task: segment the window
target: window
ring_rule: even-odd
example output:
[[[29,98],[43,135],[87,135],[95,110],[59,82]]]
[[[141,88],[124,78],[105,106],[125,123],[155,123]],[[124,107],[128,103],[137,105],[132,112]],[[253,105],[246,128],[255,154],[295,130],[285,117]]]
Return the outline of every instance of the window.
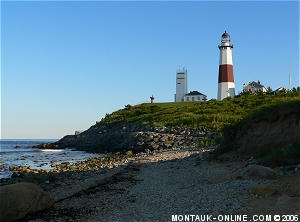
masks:
[[[189,101],[189,97],[186,97],[186,101]]]
[[[198,96],[198,101],[200,101],[200,96]]]
[[[194,97],[192,97],[192,101],[195,101]]]

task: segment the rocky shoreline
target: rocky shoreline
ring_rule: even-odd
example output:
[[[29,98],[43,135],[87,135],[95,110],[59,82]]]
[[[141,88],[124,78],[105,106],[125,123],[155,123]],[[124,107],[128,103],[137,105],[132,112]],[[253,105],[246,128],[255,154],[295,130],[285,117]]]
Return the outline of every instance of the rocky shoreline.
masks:
[[[186,214],[211,215],[231,215],[247,214],[249,218],[261,209],[268,208],[271,212],[299,215],[299,198],[300,192],[298,184],[300,172],[300,166],[296,166],[285,171],[279,168],[273,169],[259,165],[253,158],[239,160],[239,156],[233,156],[237,161],[220,162],[210,161],[205,158],[205,153],[209,155],[209,151],[200,149],[193,149],[163,150],[124,157],[120,160],[115,159],[113,167],[108,167],[113,162],[108,162],[103,169],[78,171],[67,170],[54,173],[47,173],[46,178],[39,174],[34,174],[36,178],[32,182],[37,184],[53,196],[55,202],[53,206],[47,210],[29,215],[19,221],[144,221],[170,221],[173,214],[182,215]],[[271,204],[262,208],[261,204],[272,199]],[[265,185],[270,188],[260,188],[261,184]]]
[[[41,189],[51,195],[54,205],[47,209],[27,216],[19,221],[144,221],[171,221],[171,215],[183,215],[188,214],[197,215],[234,215],[247,214],[249,218],[261,210],[261,203],[268,201],[268,207],[262,207],[264,213],[300,215],[299,209],[300,193],[299,187],[300,173],[300,165],[273,169],[262,166],[253,158],[246,158],[241,156],[236,152],[231,153],[229,158],[225,158],[223,163],[212,159],[213,152],[219,145],[205,147],[186,147],[148,150],[135,154],[130,150],[125,153],[112,153],[100,158],[92,158],[75,163],[65,162],[57,164],[51,160],[52,170],[38,170],[19,166],[10,168],[14,171],[11,178],[0,180],[0,189],[6,185],[15,184],[21,185],[25,182],[38,185]],[[14,208],[10,210],[15,214]]]
[[[54,143],[48,143],[35,146],[35,148],[41,148],[58,149],[71,147],[80,150],[90,152],[103,153],[118,152],[125,153],[130,150],[134,153],[144,152],[158,150],[182,148],[193,148],[201,146],[203,147],[219,143],[220,139],[218,133],[209,131],[208,129],[203,126],[193,127],[159,127],[145,126],[135,123],[127,123],[123,125],[117,125],[109,128],[104,125],[100,126],[92,126],[87,130],[77,135],[68,135]]]
[[[30,182],[35,183],[39,185],[46,190],[50,190],[64,183],[71,183],[75,181],[69,182],[67,178],[71,176],[77,180],[84,180],[88,177],[95,172],[102,174],[106,174],[107,170],[115,169],[121,167],[123,167],[146,156],[151,155],[155,155],[158,153],[163,152],[163,150],[152,151],[154,152],[149,151],[146,152],[135,154],[128,150],[126,154],[107,154],[106,157],[101,157],[89,158],[86,160],[73,163],[67,162],[63,162],[57,165],[52,159],[51,164],[52,169],[43,169],[39,170],[34,168],[21,166],[10,166],[9,169],[12,173],[12,176],[9,178],[4,178],[0,179],[0,186],[17,183],[24,182]],[[211,155],[216,146],[209,146],[211,147],[200,148],[196,149],[178,148],[169,149],[169,151],[189,151],[187,150],[193,151],[197,150],[203,154],[202,159],[210,158]]]

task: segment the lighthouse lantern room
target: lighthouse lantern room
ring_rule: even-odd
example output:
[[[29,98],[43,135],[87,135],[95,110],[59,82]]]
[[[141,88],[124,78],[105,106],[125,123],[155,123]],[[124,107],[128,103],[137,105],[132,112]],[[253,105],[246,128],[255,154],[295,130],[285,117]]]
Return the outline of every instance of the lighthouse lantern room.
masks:
[[[230,96],[232,99],[235,95],[235,89],[234,80],[233,69],[232,54],[232,50],[233,46],[230,41],[230,36],[226,31],[222,34],[221,39],[221,43],[218,47],[220,51],[219,71],[218,82],[218,97],[217,95],[218,100],[221,100]]]

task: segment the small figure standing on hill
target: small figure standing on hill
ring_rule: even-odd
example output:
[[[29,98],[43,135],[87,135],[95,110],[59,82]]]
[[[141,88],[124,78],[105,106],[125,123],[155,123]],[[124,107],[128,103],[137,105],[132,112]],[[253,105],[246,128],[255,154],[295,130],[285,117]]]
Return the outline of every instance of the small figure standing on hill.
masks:
[[[154,103],[154,99],[153,95],[149,98],[151,99],[151,103]]]

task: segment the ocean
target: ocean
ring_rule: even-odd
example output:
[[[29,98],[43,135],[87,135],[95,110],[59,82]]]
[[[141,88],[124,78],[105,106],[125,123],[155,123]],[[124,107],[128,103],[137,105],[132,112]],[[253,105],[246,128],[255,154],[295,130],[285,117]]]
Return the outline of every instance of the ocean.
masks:
[[[28,140],[0,140],[0,178],[10,178],[13,172],[9,170],[9,166],[20,166],[29,167],[37,169],[52,169],[51,165],[51,161],[54,160],[56,165],[63,162],[68,162],[72,163],[85,160],[89,158],[97,157],[101,157],[101,154],[97,154],[89,153],[82,151],[77,151],[71,148],[65,149],[43,149],[31,148],[32,146],[44,143],[58,141],[56,140],[40,140],[36,139]]]

